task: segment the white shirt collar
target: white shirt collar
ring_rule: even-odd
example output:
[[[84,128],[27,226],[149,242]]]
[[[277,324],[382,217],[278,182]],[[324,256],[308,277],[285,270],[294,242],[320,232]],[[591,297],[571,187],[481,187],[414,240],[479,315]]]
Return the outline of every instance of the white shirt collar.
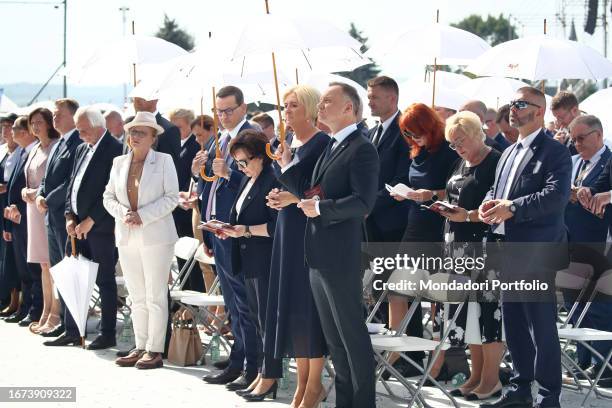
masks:
[[[181,147],[183,147],[186,142],[194,136],[195,135],[191,134],[189,136],[184,139],[181,139]]]
[[[529,148],[530,146],[538,135],[542,130],[542,128],[538,128],[537,130],[530,134],[525,138],[521,140],[516,141],[521,144],[523,148]]]
[[[353,123],[334,134],[332,136],[336,141],[335,146],[337,146],[342,142],[351,134],[355,131],[357,130],[357,124]]]
[[[70,137],[76,130],[76,128],[72,128],[74,129],[70,130],[61,136],[61,139],[65,142],[67,142]]]
[[[242,119],[242,120],[236,127],[231,130],[227,130],[226,128],[226,134],[229,134],[231,139],[234,139],[237,135],[242,127],[246,122],[246,117]]]
[[[107,131],[108,130],[104,129],[104,133],[103,134],[98,140],[94,146],[88,145],[93,154],[94,153],[95,153],[99,145],[102,140],[106,135]]]
[[[605,143],[590,159],[588,159],[590,164],[593,166],[594,165],[600,160],[601,156],[604,152],[606,149]],[[584,159],[580,158],[579,162],[580,162]]]
[[[382,129],[383,127],[382,135],[388,129],[392,122],[396,119],[400,112],[399,113],[399,109],[396,113],[382,123]]]
[[[25,151],[29,154],[31,151],[39,142],[40,141],[36,140],[29,145],[25,148]]]

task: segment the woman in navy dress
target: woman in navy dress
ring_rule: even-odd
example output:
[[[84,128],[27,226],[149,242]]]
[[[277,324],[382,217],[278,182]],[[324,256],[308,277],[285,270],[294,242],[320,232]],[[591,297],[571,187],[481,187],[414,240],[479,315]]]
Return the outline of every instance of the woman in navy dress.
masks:
[[[443,240],[444,217],[431,210],[421,207],[439,200],[446,200],[446,180],[459,156],[450,147],[444,136],[444,123],[435,111],[422,103],[416,103],[409,106],[403,113],[400,119],[400,129],[410,145],[412,162],[405,182],[413,191],[408,193],[407,197],[391,194],[398,202],[408,199],[409,203],[407,226],[402,241],[410,243],[406,248],[417,255],[439,256]],[[389,325],[391,329],[397,329],[408,310],[408,303],[405,297],[389,297]],[[410,336],[423,337],[422,312],[419,305],[407,328]],[[409,357],[420,363],[424,357],[424,352],[411,352]],[[431,371],[431,376],[436,378],[441,367],[434,365]],[[441,243],[437,246],[432,244],[419,245],[416,243]]]
[[[309,272],[304,260],[304,241],[306,222],[306,216],[295,205],[304,195],[304,191],[285,191],[273,190],[268,197],[268,205],[279,210],[273,247],[268,304],[268,320],[266,339],[274,338],[276,341],[266,341],[266,352],[273,352],[277,358],[294,357],[297,363],[297,386],[291,406],[296,408],[316,406],[326,395],[320,380],[325,361],[324,357],[328,352],[310,287]],[[283,157],[274,165],[278,172],[289,166],[301,166],[303,174],[311,174],[318,159],[328,144],[329,137],[316,127],[317,105],[321,96],[316,89],[306,86],[297,86],[285,92],[284,99],[286,122],[293,130],[292,150],[286,143],[279,149]],[[272,320],[276,320],[276,325],[272,324]]]

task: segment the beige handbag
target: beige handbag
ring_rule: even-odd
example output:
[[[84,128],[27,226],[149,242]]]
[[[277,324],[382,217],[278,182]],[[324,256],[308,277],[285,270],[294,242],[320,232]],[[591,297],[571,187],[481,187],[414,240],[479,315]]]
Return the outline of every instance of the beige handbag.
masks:
[[[196,325],[193,319],[187,319],[189,313],[187,309],[182,308],[174,314],[172,324],[172,332],[168,354],[168,361],[173,364],[180,366],[188,366],[198,364],[202,356],[203,349],[199,333]]]

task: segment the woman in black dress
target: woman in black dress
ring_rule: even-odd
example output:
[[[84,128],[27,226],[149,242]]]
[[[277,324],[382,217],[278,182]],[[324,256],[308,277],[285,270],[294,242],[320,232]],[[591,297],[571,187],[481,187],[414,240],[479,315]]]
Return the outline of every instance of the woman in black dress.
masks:
[[[478,219],[478,209],[486,194],[494,183],[496,166],[501,154],[484,143],[485,137],[479,117],[471,112],[464,111],[450,117],[446,124],[446,137],[452,149],[456,150],[461,158],[457,163],[448,179],[446,188],[448,201],[457,207],[452,211],[441,212],[447,219],[445,227],[446,257],[483,257],[482,245],[488,226]],[[449,338],[453,346],[462,346],[469,342],[472,364],[471,376],[460,388],[454,391],[455,396],[464,396],[469,400],[482,400],[501,392],[501,384],[498,373],[500,363],[504,353],[504,346],[502,342],[502,326],[501,309],[494,293],[480,293],[480,302],[470,302],[464,306],[455,327],[450,330]],[[490,269],[488,264],[483,270],[464,271],[475,279],[481,281],[490,277],[484,275]],[[453,307],[448,313],[454,313]]]
[[[305,196],[303,191],[285,191],[273,190],[268,197],[268,205],[279,210],[272,257],[268,311],[267,339],[265,352],[273,352],[277,358],[294,357],[297,363],[297,387],[290,407],[315,407],[326,396],[321,381],[321,374],[324,367],[327,350],[319,318],[310,287],[309,271],[304,261],[304,239],[306,224],[305,214],[295,206]],[[308,86],[297,86],[285,92],[284,101],[286,122],[293,130],[292,149],[286,144],[279,149],[283,157],[274,166],[280,172],[288,166],[301,166],[303,174],[311,174],[318,159],[328,144],[329,136],[319,130],[316,126],[317,105],[321,96],[317,90]],[[276,320],[276,325],[272,324],[272,320]]]
[[[421,206],[446,198],[446,182],[447,176],[458,159],[457,155],[449,146],[444,137],[444,123],[435,111],[422,103],[416,103],[408,107],[403,113],[400,119],[400,127],[411,148],[412,161],[405,184],[414,190],[405,197],[391,193],[392,197],[399,201],[409,199],[409,205],[407,226],[402,241],[408,243],[404,249],[419,255],[432,256],[439,256],[439,249],[443,239],[444,217]],[[408,310],[407,298],[390,296],[389,301],[389,325],[392,330],[397,329]],[[421,307],[419,305],[408,326],[408,335],[422,337],[423,332]],[[424,357],[424,352],[411,352],[410,358],[420,363]],[[432,366],[431,376],[437,378],[442,364]],[[420,245],[417,243],[439,243],[438,245],[428,244]]]

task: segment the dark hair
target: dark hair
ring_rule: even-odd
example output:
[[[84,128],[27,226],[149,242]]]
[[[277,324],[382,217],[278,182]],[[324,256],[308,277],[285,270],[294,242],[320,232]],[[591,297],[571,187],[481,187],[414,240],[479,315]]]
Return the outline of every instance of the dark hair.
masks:
[[[233,156],[237,150],[242,149],[246,151],[248,155],[254,158],[262,158],[264,168],[272,163],[272,161],[266,153],[266,146],[269,141],[266,135],[262,132],[251,129],[247,129],[240,132],[231,142],[229,148],[230,154]]]
[[[6,115],[2,116],[0,116],[0,123],[4,122],[8,122],[12,125],[18,117],[18,115],[14,113],[7,113]]]
[[[201,126],[206,130],[210,131],[213,127],[214,126],[214,122],[213,118],[207,115],[199,115],[191,122],[190,127],[193,131],[194,126]]]
[[[507,104],[499,108],[495,120],[497,124],[501,123],[503,119],[504,120],[509,123],[510,106],[511,105]]]
[[[357,116],[360,111],[361,107],[361,100],[357,91],[354,87],[345,83],[341,82],[329,82],[329,87],[337,86],[341,88],[342,93],[350,100],[353,106],[353,113]]]
[[[67,108],[71,113],[73,116],[79,108],[79,104],[76,100],[68,98],[62,98],[55,101],[55,105],[58,107],[63,106]]]
[[[46,108],[40,107],[33,110],[28,116],[28,123],[31,132],[31,123],[34,115],[39,114],[42,116],[47,125],[48,129],[48,137],[51,139],[55,139],[60,137],[59,132],[54,128],[53,123],[53,115],[51,111]]]
[[[274,126],[274,120],[267,114],[263,112],[253,116],[251,119],[261,125],[262,129],[270,126]]]
[[[225,98],[230,96],[234,96],[236,101],[237,105],[241,106],[244,102],[244,97],[243,93],[240,88],[233,86],[226,86],[222,88],[217,92],[216,97],[221,98]]]
[[[396,95],[399,95],[399,88],[397,82],[393,79],[387,76],[381,75],[369,80],[366,85],[371,88],[375,87],[379,87],[392,92]]]
[[[437,151],[445,139],[444,133],[445,129],[445,124],[437,113],[428,106],[422,103],[414,103],[407,108],[402,114],[399,122],[402,132],[407,130],[415,134],[420,135],[426,139],[426,149],[429,151]],[[416,144],[412,138],[405,138],[411,147],[411,157],[414,158],[420,153],[422,147]]]
[[[578,101],[576,97],[573,93],[566,91],[560,91],[552,98],[551,103],[551,110],[556,110],[561,108],[569,110],[579,105]]]

